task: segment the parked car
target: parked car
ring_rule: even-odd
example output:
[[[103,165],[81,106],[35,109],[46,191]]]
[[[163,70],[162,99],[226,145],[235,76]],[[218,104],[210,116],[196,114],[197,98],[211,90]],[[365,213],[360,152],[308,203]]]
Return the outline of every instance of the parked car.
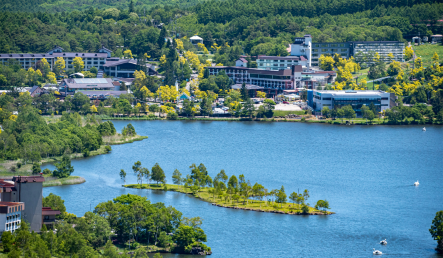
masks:
[[[289,104],[289,102],[285,101],[283,101],[283,104]]]

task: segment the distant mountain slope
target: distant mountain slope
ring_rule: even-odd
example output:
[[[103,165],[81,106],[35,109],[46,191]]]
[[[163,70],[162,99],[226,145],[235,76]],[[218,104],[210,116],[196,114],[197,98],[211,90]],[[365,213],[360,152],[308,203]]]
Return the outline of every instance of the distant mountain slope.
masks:
[[[102,9],[111,8],[120,8],[127,9],[131,0],[0,0],[0,11],[25,12],[58,12],[80,10],[85,10],[90,8],[90,7]],[[194,5],[200,1],[198,0],[134,0],[134,7],[137,9],[147,8],[148,9],[156,5],[177,5],[181,7],[186,7]]]

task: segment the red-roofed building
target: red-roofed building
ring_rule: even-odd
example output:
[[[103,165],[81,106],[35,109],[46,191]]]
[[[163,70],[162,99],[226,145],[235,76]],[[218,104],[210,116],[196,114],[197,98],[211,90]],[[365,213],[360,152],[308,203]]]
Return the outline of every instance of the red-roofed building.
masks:
[[[45,226],[49,229],[53,229],[56,221],[55,218],[55,216],[60,214],[61,212],[57,210],[54,210],[50,207],[43,207],[42,210],[42,225],[47,225]]]

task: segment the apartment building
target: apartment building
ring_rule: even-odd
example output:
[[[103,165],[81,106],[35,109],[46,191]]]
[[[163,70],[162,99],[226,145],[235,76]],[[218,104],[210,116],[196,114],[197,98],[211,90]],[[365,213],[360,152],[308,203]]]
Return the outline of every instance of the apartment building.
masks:
[[[23,202],[7,202],[1,201],[0,204],[0,233],[7,231],[11,232],[12,233],[20,227],[21,223],[22,216],[22,212],[23,212],[25,207]]]
[[[25,210],[23,205],[21,209],[21,220],[24,220],[30,223],[30,229],[36,232],[40,232],[42,225],[42,185],[45,180],[43,176],[16,176],[9,180],[0,180],[0,202],[17,203],[23,203],[27,206]]]
[[[73,62],[74,57],[81,57],[83,60],[85,65],[84,70],[90,70],[90,68],[95,67],[98,69],[103,69],[103,65],[106,63],[106,59],[111,57],[112,51],[104,47],[103,47],[96,53],[66,52],[65,52],[62,47],[56,46],[46,53],[40,54],[0,54],[0,64],[6,65],[12,60],[18,61],[21,66],[26,70],[30,68],[36,69],[38,62],[45,58],[49,64],[52,70],[57,57],[62,57],[65,62],[65,70],[74,70]]]

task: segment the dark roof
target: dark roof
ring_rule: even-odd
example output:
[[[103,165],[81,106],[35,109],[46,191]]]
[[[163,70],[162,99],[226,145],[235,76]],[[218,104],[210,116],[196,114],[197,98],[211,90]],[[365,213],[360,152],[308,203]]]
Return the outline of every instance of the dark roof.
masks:
[[[2,53],[4,54],[0,54],[0,58],[15,58],[13,59],[22,58],[51,58],[54,56],[47,54],[6,54]]]
[[[115,86],[121,86],[121,83],[117,81],[114,81],[111,83]]]
[[[128,63],[132,64],[137,65],[137,61],[134,59],[120,59],[117,61],[111,61],[107,60],[105,64],[102,66],[107,67],[111,67],[119,65]]]
[[[261,56],[259,54],[258,59],[273,60],[297,60],[297,61],[301,59],[297,56],[263,56],[265,55]]]
[[[59,215],[61,212],[58,210],[54,210],[50,207],[42,207],[42,215]]]
[[[112,51],[103,46],[102,47],[101,49],[111,52],[112,52]]]
[[[45,180],[46,179],[42,176],[14,176],[12,179],[12,181],[17,182],[44,182]]]
[[[249,90],[253,90],[253,89],[257,90],[264,89],[264,87],[262,87],[255,85],[249,84],[245,84],[246,89]],[[242,88],[242,84],[235,84],[230,87],[233,89],[240,89]]]
[[[4,179],[0,179],[0,187],[14,187],[14,184],[8,183],[10,182],[5,182],[5,181]],[[8,181],[10,181],[9,179]]]
[[[82,57],[82,58],[86,57],[103,58],[107,58],[108,56],[108,54],[106,53],[73,53],[75,52],[69,53],[63,52],[61,53],[54,53],[50,56],[59,57]]]
[[[0,206],[7,206],[5,207],[10,206],[17,206],[23,204],[23,202],[0,202]]]
[[[31,94],[36,90],[41,87],[37,86],[33,86],[29,91],[30,95]]]

